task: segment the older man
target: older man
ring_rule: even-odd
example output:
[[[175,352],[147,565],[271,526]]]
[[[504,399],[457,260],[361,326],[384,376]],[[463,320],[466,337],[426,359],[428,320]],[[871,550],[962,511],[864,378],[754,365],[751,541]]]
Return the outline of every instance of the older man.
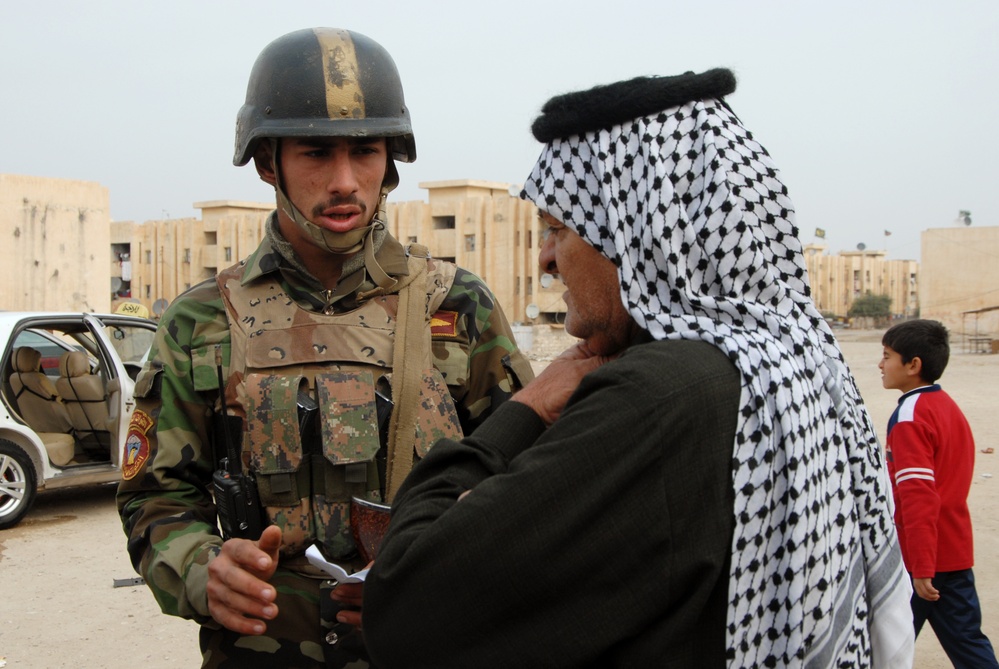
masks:
[[[543,270],[558,273],[566,286],[566,330],[582,340],[463,441],[442,441],[413,472],[397,498],[390,530],[365,588],[365,635],[379,667],[886,666],[911,662],[912,636],[906,583],[891,517],[880,449],[856,387],[831,333],[811,301],[791,203],[769,156],[722,99],[736,87],[730,71],[715,70],[699,75],[637,79],[552,99],[534,125],[535,136],[546,145],[523,191],[538,207],[549,232],[539,258]]]

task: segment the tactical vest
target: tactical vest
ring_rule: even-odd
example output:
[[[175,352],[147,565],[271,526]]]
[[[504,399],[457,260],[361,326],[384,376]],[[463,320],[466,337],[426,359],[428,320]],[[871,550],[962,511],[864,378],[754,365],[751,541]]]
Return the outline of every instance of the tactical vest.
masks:
[[[295,556],[317,540],[330,560],[347,560],[356,552],[349,525],[350,499],[354,496],[379,502],[382,484],[375,461],[380,445],[375,388],[391,389],[400,296],[398,292],[369,299],[350,312],[328,315],[302,309],[276,281],[265,278],[242,286],[243,263],[220,272],[217,279],[229,319],[231,342],[230,372],[225,395],[230,412],[243,416],[245,423],[242,445],[244,466],[256,479],[261,503],[271,523],[281,527],[283,535],[282,555]],[[410,351],[404,359],[422,370],[413,447],[420,458],[439,437],[461,438],[461,430],[455,407],[441,373],[431,365],[430,321],[453,284],[455,265],[410,257],[410,277],[402,277],[395,291],[408,290],[417,263],[426,263],[428,275],[423,322],[409,325],[420,330],[416,340],[426,342],[418,358]],[[318,404],[318,431],[303,444],[299,393]]]

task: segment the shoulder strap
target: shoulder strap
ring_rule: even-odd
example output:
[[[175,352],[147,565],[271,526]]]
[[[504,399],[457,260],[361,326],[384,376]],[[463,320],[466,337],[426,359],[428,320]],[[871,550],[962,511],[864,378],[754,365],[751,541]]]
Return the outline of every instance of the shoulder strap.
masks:
[[[391,504],[403,480],[412,468],[413,460],[413,439],[416,428],[420,389],[425,353],[428,347],[426,323],[427,261],[425,247],[412,246],[410,251],[409,264],[409,280],[399,293],[399,304],[393,356],[393,395],[394,405],[390,420],[388,440],[385,491],[387,503]]]

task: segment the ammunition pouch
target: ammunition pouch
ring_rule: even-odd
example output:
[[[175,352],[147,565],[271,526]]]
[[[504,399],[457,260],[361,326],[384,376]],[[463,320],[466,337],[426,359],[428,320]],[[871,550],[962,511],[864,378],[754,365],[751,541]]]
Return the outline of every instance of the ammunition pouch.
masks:
[[[351,496],[380,499],[380,480],[376,458],[380,447],[374,377],[370,369],[322,373],[315,375],[315,406],[313,410],[299,408],[313,400],[303,375],[281,376],[253,373],[246,377],[248,429],[245,437],[250,469],[254,473],[261,501],[273,521],[281,525],[284,533],[282,552],[291,555],[300,553],[314,541],[318,541],[331,559],[345,560],[353,556],[355,549],[348,522]]]
[[[338,561],[355,557],[356,550],[349,523],[351,498],[378,501],[383,499],[388,427],[392,407],[389,375],[376,378],[372,369],[356,369],[317,373],[314,378],[314,397],[305,378],[302,374],[285,376],[251,373],[245,377],[247,425],[243,446],[249,455],[249,470],[255,478],[260,501],[271,521],[283,527],[282,553],[296,556],[317,540],[329,558]],[[432,369],[423,374],[417,425],[413,440],[416,457],[423,457],[439,437],[461,437],[457,414],[440,373]]]

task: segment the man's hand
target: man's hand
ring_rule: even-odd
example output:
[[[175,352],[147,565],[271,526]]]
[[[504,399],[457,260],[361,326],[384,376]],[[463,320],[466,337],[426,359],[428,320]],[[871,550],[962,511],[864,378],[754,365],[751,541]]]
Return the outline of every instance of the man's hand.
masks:
[[[521,390],[514,394],[511,399],[528,405],[547,425],[551,425],[559,416],[569,398],[576,389],[583,377],[611,359],[610,357],[595,355],[581,342],[562,353],[559,357],[552,361],[542,373]]]
[[[363,589],[364,583],[339,583],[331,592],[331,598],[344,606],[354,610],[345,609],[338,612],[336,617],[338,622],[345,623],[359,629],[361,628],[362,618]],[[372,560],[365,568],[370,569],[373,564]]]
[[[275,603],[276,591],[267,581],[274,573],[278,564],[278,552],[281,545],[282,534],[280,528],[272,525],[264,529],[259,540],[230,539],[223,544],[220,554],[210,562],[208,567],[209,577],[207,587],[209,612],[218,623],[235,632],[247,635],[259,635],[265,633],[266,625],[263,621],[275,618],[279,612]]]
[[[940,597],[939,591],[932,585],[932,578],[914,578],[913,581],[915,591],[918,596],[923,599],[929,601],[937,601]]]

